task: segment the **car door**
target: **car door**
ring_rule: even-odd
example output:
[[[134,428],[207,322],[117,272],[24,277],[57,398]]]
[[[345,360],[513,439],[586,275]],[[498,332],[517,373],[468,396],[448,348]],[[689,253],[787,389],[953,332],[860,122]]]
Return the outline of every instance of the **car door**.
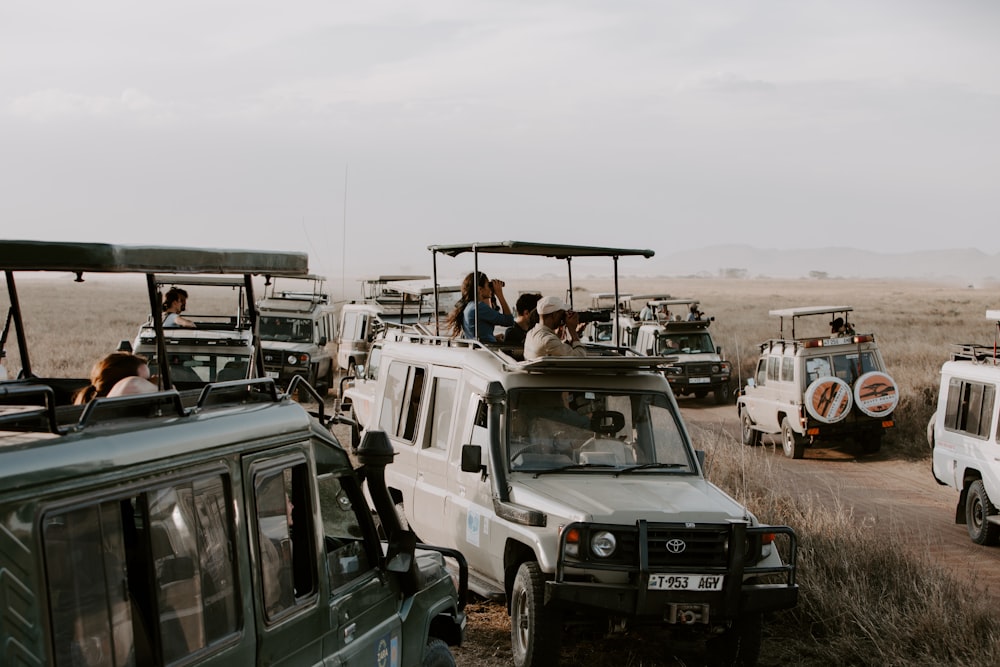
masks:
[[[414,488],[413,515],[420,520],[413,527],[424,542],[435,544],[445,543],[454,529],[450,517],[448,479],[449,472],[448,451],[452,438],[460,369],[435,366],[430,382],[429,392],[417,437],[417,476]]]

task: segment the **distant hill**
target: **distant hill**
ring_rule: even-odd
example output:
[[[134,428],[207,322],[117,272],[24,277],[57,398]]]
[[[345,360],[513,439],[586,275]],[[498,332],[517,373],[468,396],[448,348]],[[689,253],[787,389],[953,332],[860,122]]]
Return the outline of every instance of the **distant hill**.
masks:
[[[781,278],[793,277],[837,279],[842,278],[874,278],[915,279],[982,286],[989,283],[1000,283],[1000,256],[987,254],[976,249],[953,249],[900,253],[887,253],[840,247],[787,250],[763,249],[745,245],[717,245],[693,251],[657,253],[643,268],[642,272],[665,276],[739,277],[744,278],[774,277]]]

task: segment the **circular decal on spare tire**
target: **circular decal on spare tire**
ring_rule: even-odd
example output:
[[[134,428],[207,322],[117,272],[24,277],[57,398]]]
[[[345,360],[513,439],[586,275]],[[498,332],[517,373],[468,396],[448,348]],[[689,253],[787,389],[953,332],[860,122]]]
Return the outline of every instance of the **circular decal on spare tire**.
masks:
[[[871,417],[882,417],[891,413],[895,408],[899,399],[899,393],[893,379],[885,373],[878,371],[874,371],[863,374],[854,384],[854,398],[860,410],[865,414]]]
[[[838,377],[828,376],[819,378],[809,385],[804,395],[806,409],[811,416],[822,422],[830,424],[840,421],[848,415],[852,406],[852,395],[850,386]]]

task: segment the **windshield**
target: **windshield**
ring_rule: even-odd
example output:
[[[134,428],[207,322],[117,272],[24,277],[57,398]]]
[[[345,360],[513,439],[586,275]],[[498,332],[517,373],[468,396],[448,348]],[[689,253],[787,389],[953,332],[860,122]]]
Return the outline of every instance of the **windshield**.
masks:
[[[541,471],[561,469],[571,466],[573,470],[623,471],[642,465],[644,470],[692,473],[696,467],[666,394],[636,393],[547,389],[543,390],[512,390],[509,395],[508,460],[512,471]]]
[[[711,337],[708,333],[686,333],[662,334],[658,337],[658,346],[657,353],[664,356],[682,354],[711,353],[716,351]]]
[[[245,379],[248,375],[249,355],[243,354],[214,352],[210,353],[168,353],[170,368],[170,377],[172,384],[182,389],[196,387],[206,383]],[[153,375],[158,374],[158,363],[154,354],[149,363],[150,370]]]
[[[312,342],[312,320],[297,318],[261,316],[259,329],[261,341],[292,342],[307,343]]]

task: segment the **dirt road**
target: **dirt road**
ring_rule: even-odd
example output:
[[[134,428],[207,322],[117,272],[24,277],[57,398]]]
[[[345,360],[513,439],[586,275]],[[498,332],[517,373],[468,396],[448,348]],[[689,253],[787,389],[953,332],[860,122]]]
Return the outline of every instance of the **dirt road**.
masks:
[[[792,460],[785,457],[775,437],[775,447],[768,447],[772,464],[789,483],[785,490],[796,494],[809,494],[853,513],[857,520],[871,520],[897,542],[918,553],[930,553],[933,560],[977,581],[984,591],[1000,601],[1000,549],[980,546],[971,542],[965,527],[954,522],[958,493],[949,487],[939,485],[931,474],[929,460],[917,463],[892,460],[890,450],[874,456],[864,456],[848,446],[807,448],[804,459]],[[739,447],[739,426],[734,405],[716,406],[691,399],[680,399],[684,419],[695,438],[699,428],[730,434],[733,447]],[[772,441],[765,436],[765,445]],[[808,527],[796,527],[801,532]]]

